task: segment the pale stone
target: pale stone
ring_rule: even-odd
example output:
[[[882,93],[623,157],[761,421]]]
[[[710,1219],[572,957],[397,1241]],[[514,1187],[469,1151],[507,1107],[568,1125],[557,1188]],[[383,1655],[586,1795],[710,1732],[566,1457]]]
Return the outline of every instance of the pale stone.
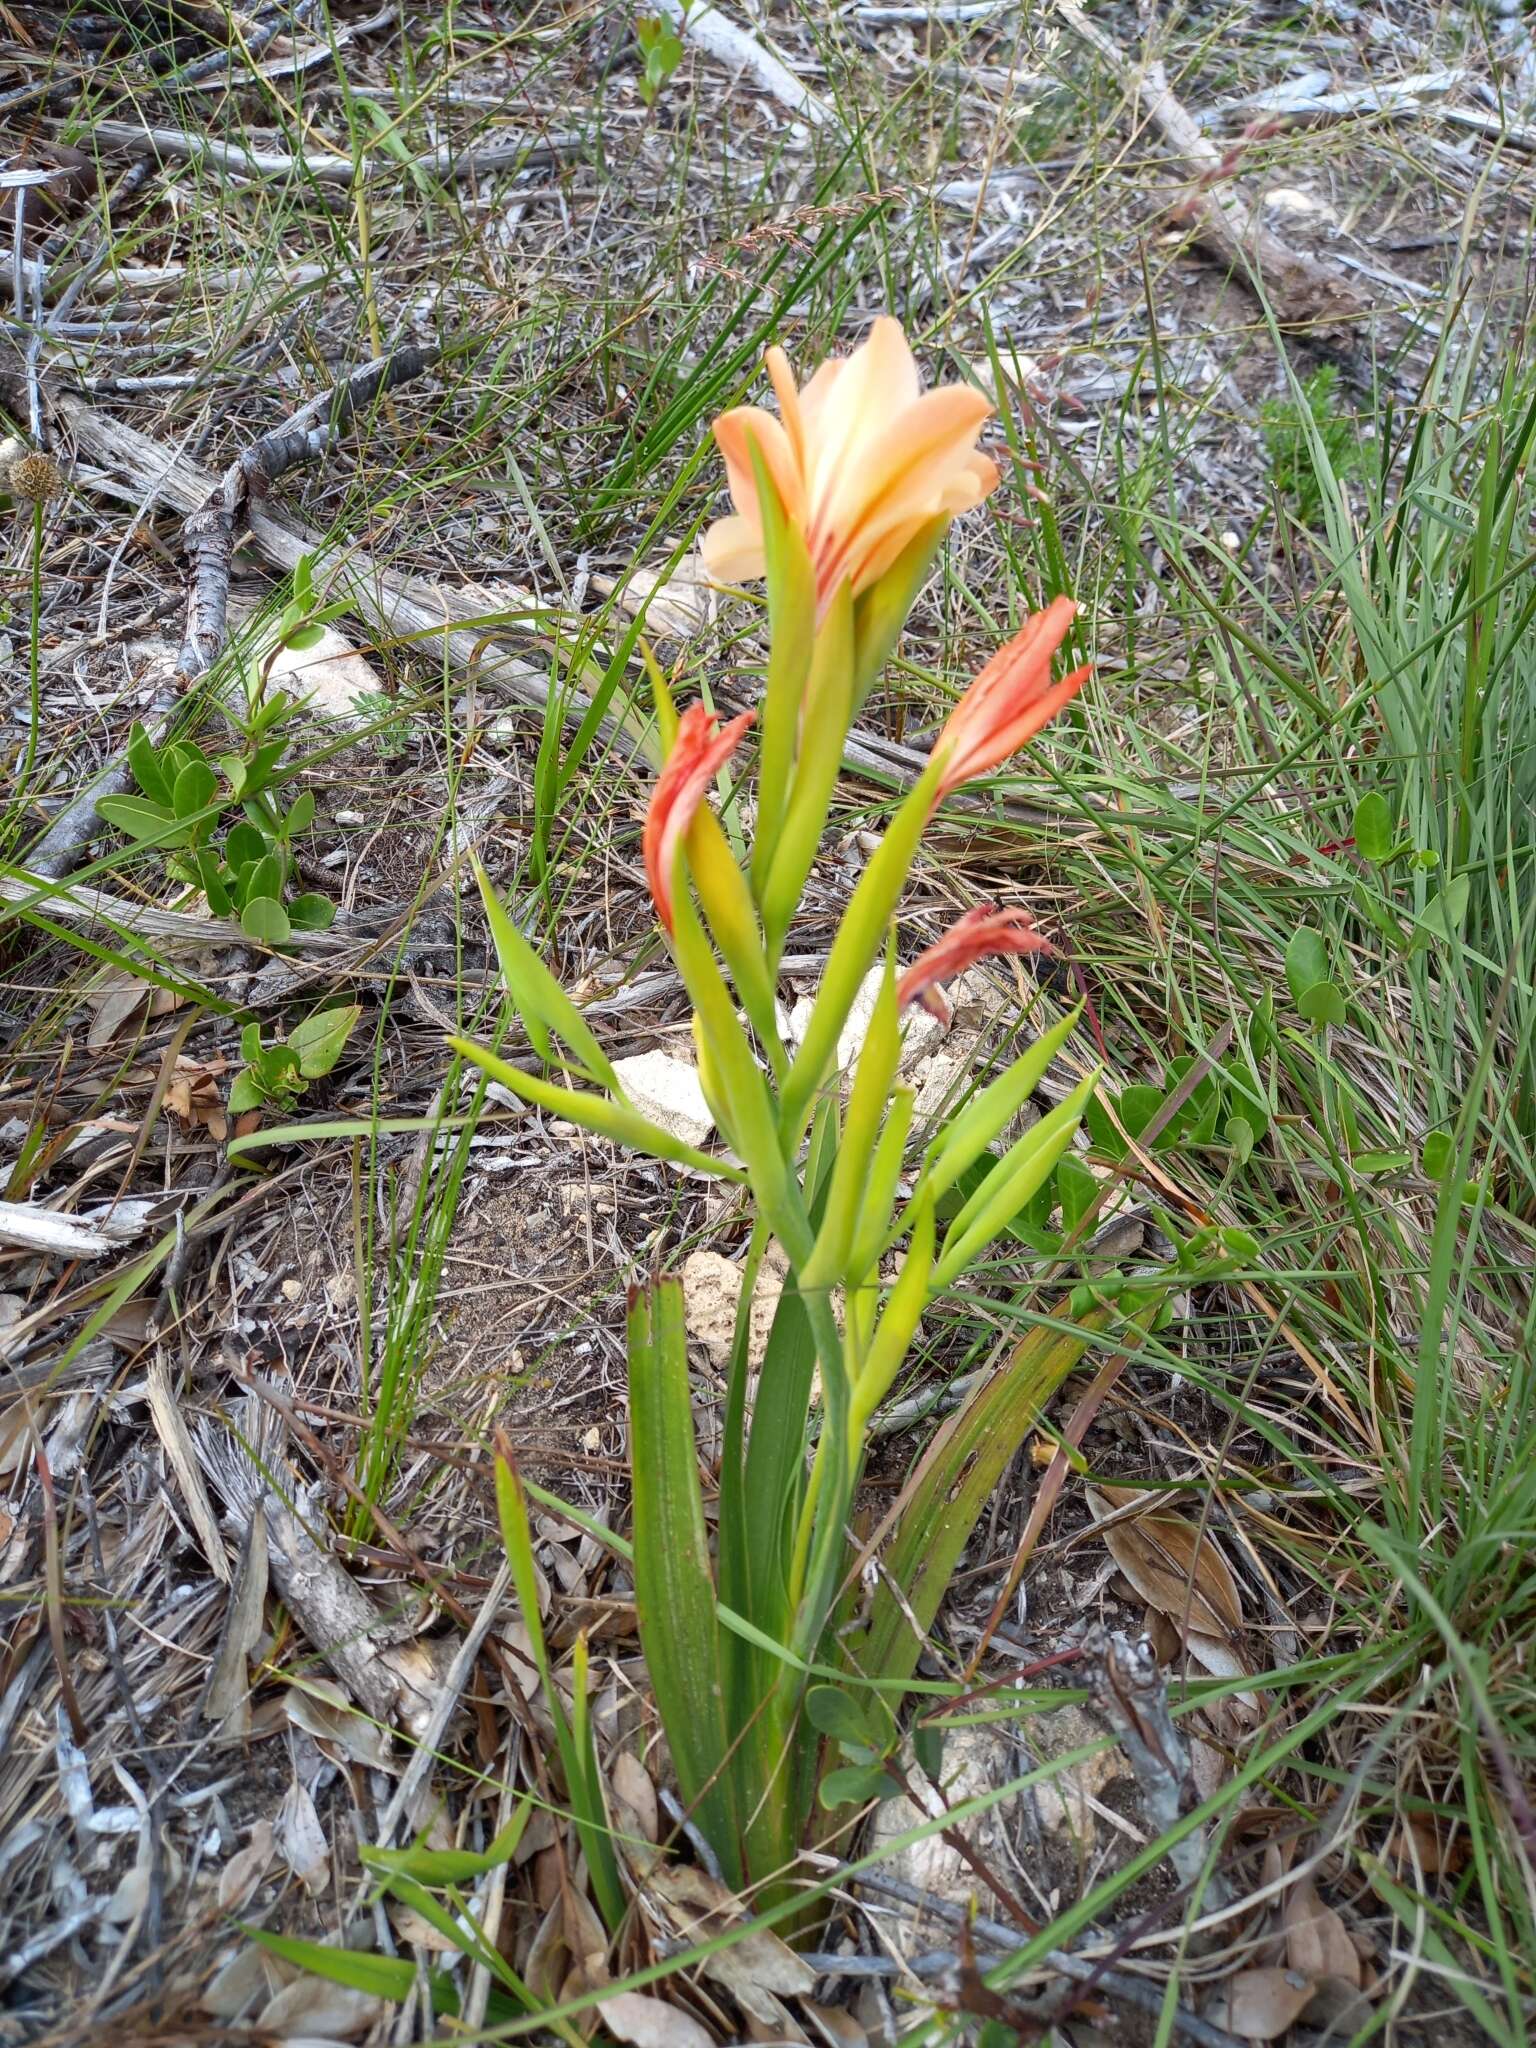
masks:
[[[1041,1763],[1096,1743],[1104,1745],[1091,1755],[1061,1769],[1034,1789],[1040,1824],[1055,1832],[1067,1832],[1078,1842],[1091,1842],[1094,1832],[1094,1804],[1112,1781],[1131,1775],[1130,1764],[1117,1744],[1105,1742],[1105,1729],[1081,1707],[1070,1704],[1023,1721],[1020,1732],[1024,1742]]]
[[[696,1147],[704,1143],[713,1129],[713,1121],[694,1064],[658,1049],[616,1060],[615,1069],[625,1092],[636,1109],[683,1142]]]
[[[688,1256],[682,1268],[686,1321],[689,1334],[705,1347],[714,1365],[723,1370],[729,1363],[743,1278],[741,1267],[717,1252],[699,1249]],[[756,1373],[764,1354],[784,1282],[786,1263],[778,1245],[771,1246],[760,1267],[750,1315],[749,1369]]]

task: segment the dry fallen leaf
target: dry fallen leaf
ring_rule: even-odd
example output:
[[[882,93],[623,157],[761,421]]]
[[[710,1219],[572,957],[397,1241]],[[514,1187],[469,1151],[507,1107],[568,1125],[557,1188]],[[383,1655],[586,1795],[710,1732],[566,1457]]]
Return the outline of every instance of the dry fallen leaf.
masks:
[[[868,2048],[869,2036],[852,2013],[840,2008],[820,2005],[806,2000],[801,2009],[829,2044],[829,2048]]]
[[[230,1858],[219,1875],[217,1893],[220,1909],[231,1912],[239,1907],[265,1874],[273,1856],[274,1840],[272,1823],[262,1818],[253,1826],[248,1844]]]
[[[816,1982],[816,1972],[770,1929],[755,1927],[732,1946],[714,1953],[701,1964],[703,1972],[730,1991],[746,2013],[766,2026],[775,2026],[781,2017],[777,1996],[804,1996]],[[664,1905],[678,1938],[693,1943],[740,1923],[742,1904],[728,1887],[694,1866],[658,1864],[648,1873],[646,1896]]]
[[[1320,1900],[1310,1876],[1293,1886],[1286,1895],[1282,1918],[1286,1936],[1286,1955],[1291,1971],[1312,1978],[1340,1978],[1357,1990],[1363,1982],[1359,1958],[1340,1915]]]
[[[172,990],[150,985],[125,970],[110,969],[103,977],[92,1000],[90,1022],[87,1029],[87,1047],[98,1051],[113,1039],[131,1019],[138,1018],[140,1025],[168,1013],[182,1004],[186,998]]]
[[[1103,1537],[1112,1557],[1143,1599],[1188,1631],[1226,1643],[1240,1652],[1244,1617],[1236,1581],[1211,1536],[1182,1515],[1166,1511],[1151,1511],[1104,1528]],[[1087,1489],[1089,1509],[1100,1522],[1140,1499],[1156,1498],[1130,1488],[1103,1486]]]
[[[162,1097],[163,1110],[176,1116],[185,1124],[202,1126],[216,1142],[223,1142],[228,1134],[228,1116],[216,1078],[226,1071],[228,1063],[219,1057],[204,1063],[180,1055]]]
[[[289,1722],[309,1733],[333,1761],[339,1760],[338,1753],[384,1772],[398,1772],[400,1766],[393,1760],[389,1733],[375,1722],[358,1713],[341,1688],[328,1680],[313,1677],[301,1688],[289,1686],[284,1695],[284,1709]]]
[[[31,1454],[32,1442],[31,1430],[38,1420],[41,1405],[34,1397],[31,1401],[19,1400],[0,1410],[0,1479],[7,1478],[21,1466]]]
[[[1421,1869],[1425,1874],[1454,1873],[1464,1867],[1471,1853],[1466,1833],[1448,1821],[1442,1835],[1428,1817],[1413,1814],[1392,1829],[1386,1844],[1387,1856],[1399,1873]]]
[[[256,2023],[258,2030],[270,2033],[280,2040],[341,2040],[362,2034],[384,2010],[383,1998],[306,1974],[279,1991],[262,2010]]]
[[[279,1807],[274,1830],[277,1848],[305,1890],[313,1896],[325,1891],[330,1879],[329,1851],[311,1796],[305,1787],[296,1780],[289,1787]]]
[[[1248,2040],[1267,2042],[1278,2038],[1290,2029],[1311,2001],[1315,1988],[1312,1980],[1285,1969],[1271,1967],[1242,1971],[1222,1989],[1206,2016],[1230,2032]]]
[[[630,2048],[711,2048],[712,2037],[700,2022],[677,2006],[641,1993],[623,1992],[603,2002],[598,2011],[604,2027],[620,2041],[630,2044]]]
[[[614,1757],[608,1773],[612,1791],[625,1810],[626,1831],[651,1844],[659,1839],[659,1808],[655,1787],[643,1764],[630,1750],[620,1750]]]
[[[246,1943],[234,1952],[215,1973],[199,2001],[203,2009],[219,2019],[236,2021],[259,1999],[266,2001],[298,1975],[297,1971],[254,1943]]]

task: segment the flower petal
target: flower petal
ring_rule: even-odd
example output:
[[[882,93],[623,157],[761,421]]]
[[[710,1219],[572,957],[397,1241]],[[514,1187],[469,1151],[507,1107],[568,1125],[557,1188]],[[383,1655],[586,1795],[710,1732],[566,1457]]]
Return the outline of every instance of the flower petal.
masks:
[[[761,524],[754,518],[733,514],[714,521],[699,539],[704,568],[711,579],[724,583],[742,583],[767,573]]]
[[[804,488],[789,436],[780,421],[761,408],[748,406],[730,410],[714,422],[714,435],[725,461],[732,499],[739,515],[760,521],[751,445],[754,440],[788,517],[798,520],[804,517]]]
[[[844,363],[817,410],[817,432],[808,479],[812,534],[823,534],[835,516],[832,507],[846,480],[852,478],[854,489],[869,444],[920,398],[921,386],[916,364],[899,322],[885,315],[875,320],[865,341]]]
[[[818,503],[818,517],[856,553],[862,535],[878,537],[894,520],[931,517],[938,509],[942,491],[957,470],[968,470],[976,436],[993,407],[981,393],[955,385],[928,392],[897,414],[888,417],[860,450],[858,462],[847,465],[831,495]]]
[[[964,914],[938,941],[923,951],[901,977],[897,991],[899,1007],[917,1001],[934,1014],[947,1018],[948,1006],[936,992],[941,984],[951,980],[979,960],[987,957],[1055,952],[1050,943],[1037,932],[1031,913],[1019,906],[998,911],[993,905],[981,905]]]

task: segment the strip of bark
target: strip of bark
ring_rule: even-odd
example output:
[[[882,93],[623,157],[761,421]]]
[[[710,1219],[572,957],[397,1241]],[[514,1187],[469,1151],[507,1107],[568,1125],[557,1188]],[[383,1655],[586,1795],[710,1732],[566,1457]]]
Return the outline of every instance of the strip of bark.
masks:
[[[1167,1700],[1167,1677],[1146,1637],[1132,1643],[1124,1634],[1096,1629],[1083,1645],[1090,1662],[1091,1704],[1119,1740],[1134,1771],[1150,1823],[1159,1835],[1169,1835],[1199,1802],[1188,1745],[1172,1719]],[[1226,1881],[1213,1869],[1207,1876],[1208,1851],[1203,1829],[1195,1828],[1167,1845],[1166,1853],[1183,1887],[1213,1911],[1228,1903]]]

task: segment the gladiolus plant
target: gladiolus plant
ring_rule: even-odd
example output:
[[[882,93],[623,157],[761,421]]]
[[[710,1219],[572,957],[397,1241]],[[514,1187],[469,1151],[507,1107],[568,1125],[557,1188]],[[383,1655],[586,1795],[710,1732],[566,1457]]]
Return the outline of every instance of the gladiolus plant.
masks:
[[[784,948],[825,829],[850,723],[894,643],[949,523],[993,489],[998,472],[975,445],[989,405],[969,388],[924,390],[899,325],[880,319],[861,348],[796,385],[781,351],[768,356],[779,416],[745,406],[715,423],[736,510],[705,536],[705,562],[722,578],[766,577],[770,648],[761,705],[724,723],[700,703],[677,714],[653,671],[664,759],[643,830],[644,873],[692,1009],[700,1079],[726,1152],[684,1146],[631,1105],[592,1031],[487,888],[486,899],[508,987],[544,1072],[528,1071],[460,1040],[457,1048],[520,1097],[615,1141],[740,1184],[751,1235],[726,1405],[714,1533],[704,1511],[678,1283],[657,1277],[633,1289],[630,1314],[634,1580],[648,1671],[682,1794],[732,1882],[783,1885],[815,1831],[840,1826],[878,1786],[926,1628],[987,1494],[1044,1399],[1090,1338],[1062,1335],[1066,1307],[1005,1366],[950,1439],[965,1452],[916,1492],[877,1582],[860,1582],[848,1533],[871,1420],[903,1368],[925,1310],[966,1276],[1046,1185],[1076,1131],[1094,1075],[1011,1142],[1004,1139],[1076,1025],[1075,1011],[975,1087],[944,1127],[913,1142],[914,1092],[900,1081],[905,1012],[915,1002],[942,1011],[944,983],[982,957],[1049,950],[1024,911],[978,908],[900,971],[896,915],[924,830],[946,795],[1003,767],[1081,687],[1089,671],[1052,674],[1077,608],[1057,596],[993,657],[964,693],[850,894],[799,1044],[786,1040],[776,999]],[[749,1308],[761,1262],[776,1240],[790,1269],[761,1369],[749,1370]],[[723,774],[754,783],[749,858],[740,863],[708,799]],[[878,967],[880,992],[850,1072],[839,1072],[838,1048],[861,984]]]

